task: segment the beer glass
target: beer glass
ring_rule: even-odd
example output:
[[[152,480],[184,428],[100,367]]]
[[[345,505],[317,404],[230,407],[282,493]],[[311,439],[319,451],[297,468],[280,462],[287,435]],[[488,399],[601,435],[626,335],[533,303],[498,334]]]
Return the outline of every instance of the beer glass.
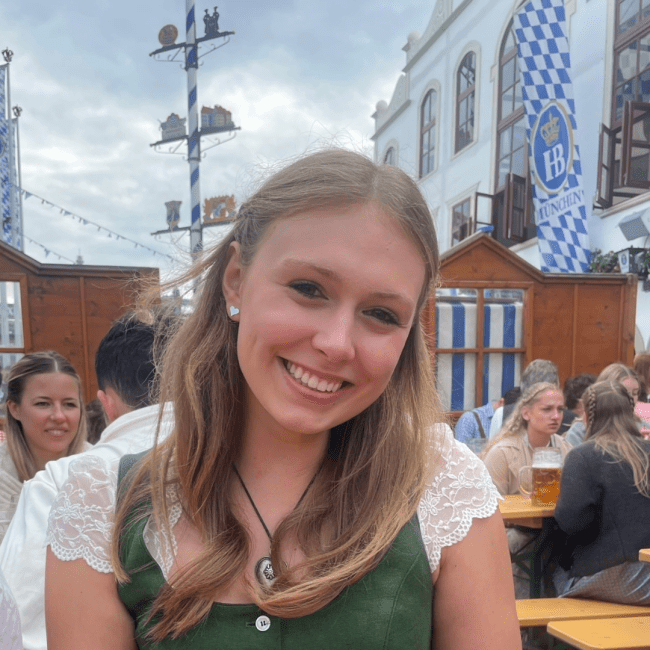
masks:
[[[522,493],[531,497],[532,505],[543,506],[551,506],[556,504],[559,495],[563,461],[561,452],[558,448],[547,447],[534,449],[532,465],[519,468],[519,488]],[[531,471],[530,490],[524,485],[522,480],[523,474]]]

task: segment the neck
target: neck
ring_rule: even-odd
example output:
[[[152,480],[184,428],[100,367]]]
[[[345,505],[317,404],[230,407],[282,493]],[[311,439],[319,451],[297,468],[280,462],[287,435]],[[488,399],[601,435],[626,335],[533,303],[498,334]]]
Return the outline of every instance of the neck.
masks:
[[[31,450],[31,452],[35,462],[37,471],[40,471],[44,469],[46,464],[51,461],[57,460],[65,456],[66,454],[65,452],[60,454],[39,454]]]
[[[550,438],[547,434],[540,434],[534,431],[528,430],[527,433],[528,439],[530,443],[533,448],[545,447],[549,444]]]
[[[278,480],[282,483],[303,482],[308,483],[322,462],[327,446],[329,438],[329,432],[315,436],[299,436],[295,438],[287,438],[276,436],[269,432],[249,429],[245,435],[243,449],[237,464],[239,470],[246,481],[257,481]]]

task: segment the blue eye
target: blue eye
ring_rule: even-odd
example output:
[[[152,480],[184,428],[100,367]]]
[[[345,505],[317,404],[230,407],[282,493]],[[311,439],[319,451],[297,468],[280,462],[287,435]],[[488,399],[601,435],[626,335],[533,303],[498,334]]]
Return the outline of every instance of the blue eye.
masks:
[[[392,312],[385,309],[377,308],[364,312],[368,315],[384,324],[389,325],[399,325],[399,321]]]
[[[299,281],[301,282],[296,282],[290,285],[293,289],[304,296],[311,298],[317,298],[324,297],[320,288],[315,284],[311,282],[303,281]]]

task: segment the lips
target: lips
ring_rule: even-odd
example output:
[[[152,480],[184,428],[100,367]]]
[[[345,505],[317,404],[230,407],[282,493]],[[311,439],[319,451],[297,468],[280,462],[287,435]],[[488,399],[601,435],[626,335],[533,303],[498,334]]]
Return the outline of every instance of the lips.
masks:
[[[284,365],[288,372],[293,378],[304,386],[321,393],[334,393],[338,391],[345,382],[340,381],[318,376],[316,373],[310,372],[301,367],[286,360],[283,360]]]
[[[49,430],[45,430],[45,433],[53,437],[62,437],[67,436],[69,432],[67,430],[55,429],[51,429]]]

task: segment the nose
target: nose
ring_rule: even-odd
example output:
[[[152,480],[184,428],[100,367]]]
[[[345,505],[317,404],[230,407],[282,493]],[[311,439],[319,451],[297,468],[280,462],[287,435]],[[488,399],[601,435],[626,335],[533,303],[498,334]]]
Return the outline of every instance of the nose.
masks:
[[[59,404],[54,404],[50,416],[52,420],[59,421],[65,420],[65,414],[61,405]]]
[[[328,358],[331,362],[351,361],[355,356],[354,333],[354,315],[346,310],[340,309],[321,320],[317,331],[312,340],[313,346]]]

